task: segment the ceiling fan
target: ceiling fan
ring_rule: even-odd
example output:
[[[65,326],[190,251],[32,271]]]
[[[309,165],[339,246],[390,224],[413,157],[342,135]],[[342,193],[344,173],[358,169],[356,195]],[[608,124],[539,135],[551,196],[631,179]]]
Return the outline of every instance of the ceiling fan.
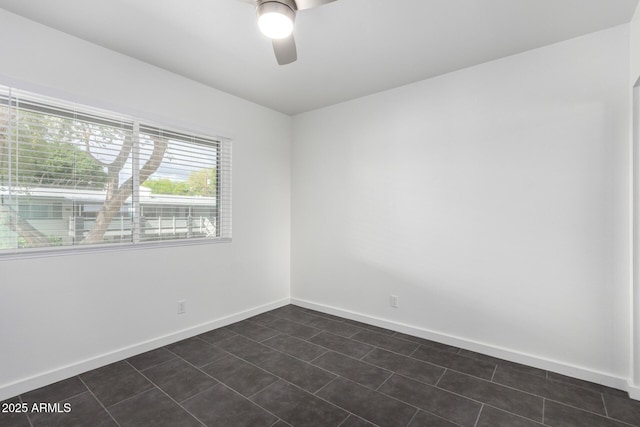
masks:
[[[279,65],[285,65],[293,62],[297,60],[297,54],[295,42],[292,32],[297,11],[314,8],[337,0],[240,0],[246,3],[250,3],[255,5],[258,22],[258,26],[264,35],[272,39],[272,43],[276,59]]]

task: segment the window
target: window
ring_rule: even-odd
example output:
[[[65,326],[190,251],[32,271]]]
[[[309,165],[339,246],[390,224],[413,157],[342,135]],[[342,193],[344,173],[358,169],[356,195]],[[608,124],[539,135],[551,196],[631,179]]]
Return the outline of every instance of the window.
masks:
[[[88,245],[121,244],[139,244],[187,239],[192,241],[229,240],[231,236],[231,147],[228,140],[179,131],[108,112],[71,104],[0,86],[0,255],[56,247],[84,247]]]

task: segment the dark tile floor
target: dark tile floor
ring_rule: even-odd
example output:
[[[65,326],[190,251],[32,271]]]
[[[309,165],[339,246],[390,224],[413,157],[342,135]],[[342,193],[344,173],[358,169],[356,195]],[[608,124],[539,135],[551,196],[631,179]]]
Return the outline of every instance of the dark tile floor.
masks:
[[[3,409],[9,404],[60,403],[60,413],[0,413],[0,426],[119,426],[123,427],[196,426],[321,426],[394,426],[531,427],[536,426],[617,427],[640,426],[640,402],[631,400],[621,391],[357,322],[290,305],[234,324],[103,367],[5,401]]]

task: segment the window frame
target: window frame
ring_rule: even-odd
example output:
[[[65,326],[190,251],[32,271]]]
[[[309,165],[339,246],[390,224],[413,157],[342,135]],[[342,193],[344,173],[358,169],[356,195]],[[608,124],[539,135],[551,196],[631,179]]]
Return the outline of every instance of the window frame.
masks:
[[[232,157],[232,140],[215,132],[198,132],[183,126],[177,126],[152,120],[84,105],[0,85],[0,97],[3,105],[8,107],[9,115],[12,108],[21,108],[25,104],[29,106],[28,111],[76,120],[87,120],[92,123],[111,126],[117,122],[130,124],[133,148],[131,152],[132,170],[132,189],[129,203],[125,205],[131,212],[131,232],[130,241],[122,242],[105,242],[90,244],[82,244],[74,243],[62,246],[49,246],[26,248],[15,247],[0,250],[0,261],[6,259],[69,255],[117,251],[224,243],[232,242],[232,200],[231,195]],[[182,144],[209,144],[215,148],[216,182],[215,204],[193,205],[176,205],[175,209],[185,207],[189,211],[199,208],[213,210],[216,226],[215,236],[182,237],[149,241],[140,238],[140,224],[142,209],[140,198],[140,135],[151,129],[173,136]],[[45,200],[48,210],[52,212],[60,210],[55,200]],[[13,137],[8,124],[7,136],[4,141],[10,144]],[[10,192],[13,186],[9,183],[4,189]],[[75,215],[75,201],[71,215]],[[171,140],[167,136],[167,144]],[[28,221],[33,218],[24,218]]]

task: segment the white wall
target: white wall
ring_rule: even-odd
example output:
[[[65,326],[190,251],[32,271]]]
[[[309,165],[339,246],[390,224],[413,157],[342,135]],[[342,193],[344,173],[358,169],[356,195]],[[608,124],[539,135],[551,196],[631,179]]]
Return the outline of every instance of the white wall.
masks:
[[[630,333],[629,282],[629,118],[630,92],[627,87],[629,64],[629,27],[625,25],[294,117],[292,187],[292,301],[474,349],[624,388],[629,375]],[[389,294],[399,295],[400,308],[389,307]]]
[[[630,35],[631,41],[630,45],[631,65],[631,76],[632,84],[635,84],[640,77],[640,5],[639,3],[631,23],[630,24]]]
[[[632,308],[634,312],[633,323],[633,345],[632,362],[633,377],[630,381],[630,395],[634,398],[640,400],[640,3],[630,24],[630,86],[635,86],[632,112],[633,118],[633,139],[632,144],[634,153],[633,158],[633,203],[634,213],[633,223],[634,231],[633,254],[633,276]]]
[[[629,375],[628,132],[630,103],[626,70],[638,61],[629,61],[629,26],[623,26],[295,117],[288,117],[31,22],[0,10],[0,82],[110,109],[205,130],[214,129],[234,138],[234,241],[226,244],[0,261],[0,400],[55,380],[280,304],[291,295],[300,303],[518,360],[617,385]],[[188,300],[188,314],[176,316],[176,300]],[[400,307],[392,310],[387,302],[391,292],[400,296]]]
[[[233,137],[233,216],[234,234],[232,243],[18,260],[0,260],[0,400],[95,366],[226,323],[263,309],[288,301],[290,289],[290,166],[291,118],[26,20],[0,10],[0,84],[7,84],[73,100],[199,129],[213,129]],[[178,299],[187,299],[187,315],[176,314]]]

